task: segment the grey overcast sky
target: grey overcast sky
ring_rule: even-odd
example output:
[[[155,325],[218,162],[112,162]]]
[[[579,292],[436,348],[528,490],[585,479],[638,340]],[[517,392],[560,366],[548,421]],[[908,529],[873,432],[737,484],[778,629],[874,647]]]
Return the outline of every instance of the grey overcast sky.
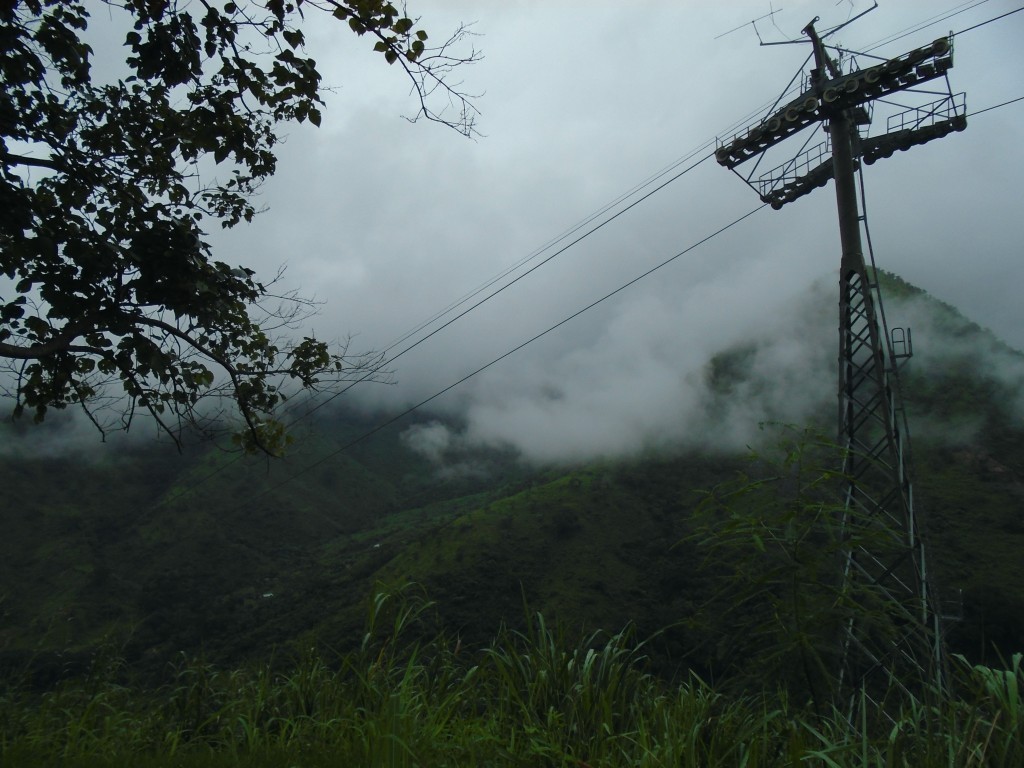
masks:
[[[870,7],[866,0],[650,0],[506,0],[499,2],[410,0],[410,10],[437,41],[461,22],[471,23],[483,60],[459,74],[467,91],[478,92],[480,138],[471,142],[437,125],[402,120],[416,108],[402,75],[342,26],[311,12],[308,46],[330,85],[322,128],[291,126],[276,177],[261,190],[267,210],[252,225],[213,235],[218,259],[254,267],[264,276],[287,264],[287,283],[324,303],[309,327],[322,339],[354,335],[353,349],[382,349],[646,180],[688,156],[709,155],[714,139],[757,120],[786,87],[811,52],[807,44],[759,47],[758,40],[800,39],[800,30],[816,15],[823,31]],[[434,453],[459,441],[511,443],[537,459],[614,455],[716,432],[742,441],[750,426],[766,416],[800,419],[807,404],[834,399],[835,319],[827,298],[835,288],[840,254],[832,184],[780,210],[760,212],[435,401],[431,406],[464,416],[465,430],[456,436],[441,428],[409,433],[418,446]],[[1024,101],[972,117],[966,130],[866,168],[868,215],[879,264],[955,306],[1017,348],[1024,348],[1019,293],[1024,280],[1024,208],[1017,188],[1024,165]],[[393,363],[395,386],[362,385],[345,396],[349,401],[394,409],[420,401],[759,206],[756,194],[728,171],[709,160]],[[830,42],[887,58],[1017,9],[1020,0],[881,0],[878,8],[831,38]],[[966,92],[969,113],[1024,96],[1023,11],[956,37],[952,86]],[[703,371],[712,354],[747,341],[764,345],[756,365],[780,384],[777,390],[736,404],[729,419],[709,415]],[[915,333],[923,365],[943,340]],[[390,349],[395,355],[426,331]]]
[[[471,142],[439,126],[401,120],[414,106],[402,77],[369,52],[370,43],[322,21],[309,44],[332,87],[321,129],[292,128],[276,177],[262,192],[268,210],[251,226],[217,237],[218,257],[254,266],[265,274],[284,262],[289,283],[325,302],[311,326],[320,338],[355,334],[354,347],[381,349],[661,170],[742,124],[751,124],[780,94],[811,52],[808,44],[759,47],[757,32],[766,42],[794,38],[815,15],[824,30],[871,6],[864,0],[778,0],[774,16],[749,24],[773,10],[764,0],[623,2],[562,0],[485,3],[419,0],[409,8],[436,39],[461,22],[471,23],[484,60],[460,74],[467,90],[479,92],[481,138]],[[774,359],[798,389],[810,359],[834,361],[836,320],[800,311],[812,283],[830,288],[837,278],[839,246],[832,184],[777,211],[764,210],[455,390],[434,404],[469,415],[468,438],[511,442],[542,458],[622,452],[710,427],[700,423],[702,367],[715,352],[748,339],[771,341]],[[1024,211],[1018,186],[1024,163],[1024,101],[972,117],[967,130],[878,162],[865,170],[869,222],[879,264],[955,306],[1017,348],[1024,348],[1019,294],[1024,280]],[[397,361],[394,387],[363,386],[345,397],[391,408],[421,400],[758,206],[757,195],[728,171],[709,160]],[[1018,8],[1018,1],[951,2],[881,0],[879,7],[829,40],[848,49],[892,57]],[[967,91],[968,113],[1024,96],[1023,11],[956,37],[952,89]],[[905,96],[901,101],[918,105],[929,98]]]

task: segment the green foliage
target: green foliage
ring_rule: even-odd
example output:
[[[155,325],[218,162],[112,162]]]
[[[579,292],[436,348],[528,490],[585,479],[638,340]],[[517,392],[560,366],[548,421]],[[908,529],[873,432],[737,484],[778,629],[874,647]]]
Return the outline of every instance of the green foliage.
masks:
[[[238,460],[216,449],[171,456],[158,444],[120,453],[115,444],[85,456],[16,456],[46,434],[58,443],[66,438],[54,419],[36,428],[7,426],[2,441],[12,452],[0,465],[7,506],[0,552],[0,665],[18,671],[26,668],[41,683],[74,673],[81,659],[106,637],[122,645],[134,669],[151,676],[179,651],[204,654],[211,663],[234,666],[277,649],[301,646],[303,634],[315,631],[336,648],[358,646],[363,616],[359,598],[378,580],[413,579],[427,585],[445,627],[459,630],[464,642],[485,643],[502,621],[525,633],[520,599],[579,633],[634,623],[641,636],[655,635],[646,646],[651,670],[668,678],[692,668],[717,685],[747,654],[728,628],[743,621],[723,562],[699,569],[709,552],[693,535],[693,509],[702,498],[710,513],[712,500],[691,490],[778,472],[736,456],[682,454],[538,473],[517,465],[509,454],[479,452],[472,458],[480,472],[461,476],[435,473],[433,465],[411,451],[396,432],[385,432],[289,484],[291,474],[374,426],[368,417],[327,418],[322,413],[318,431],[302,435],[282,461]],[[917,439],[915,500],[931,521],[930,562],[948,613],[965,617],[951,626],[951,647],[979,664],[1019,652],[1022,580],[1019,475],[990,462],[984,445],[950,453]],[[752,585],[766,559],[746,533],[734,542]],[[736,498],[748,514],[794,485],[781,480]],[[782,623],[754,600],[750,610],[766,614],[754,635]],[[825,597],[835,582],[810,585],[807,600]],[[792,660],[800,660],[795,638],[785,638]],[[798,665],[784,675],[805,688]],[[779,569],[788,562],[780,549],[769,562]],[[753,654],[768,648],[767,643],[744,643]],[[703,622],[690,621],[703,606]],[[781,656],[766,671],[783,667]]]
[[[313,339],[272,339],[267,328],[296,328],[313,307],[294,295],[277,297],[248,269],[214,260],[204,229],[214,222],[228,228],[254,218],[253,193],[276,169],[280,123],[291,121],[321,123],[321,76],[315,60],[304,54],[304,14],[321,10],[304,0],[190,5],[162,0],[106,2],[107,33],[125,29],[122,77],[105,83],[94,80],[88,33],[94,19],[87,4],[52,0],[5,3],[0,10],[0,270],[15,290],[0,299],[0,357],[10,368],[16,417],[27,410],[40,422],[51,408],[82,407],[99,429],[128,428],[137,409],[148,412],[169,435],[201,423],[200,400],[218,394],[231,397],[248,433],[248,446],[275,453],[278,435],[266,433],[266,417],[284,397],[286,387],[312,388],[374,374],[377,361]],[[429,110],[425,98],[435,90],[460,100],[443,79],[460,58],[431,56],[424,46],[426,33],[384,0],[330,4],[358,35],[372,34],[389,64],[400,57],[421,101],[421,113],[470,134],[472,109],[463,96],[463,115],[451,121]],[[98,412],[116,400],[113,418]]]
[[[442,477],[385,432],[290,485],[288,463],[243,462],[229,466],[220,452],[180,457],[136,448],[130,456],[19,457],[19,427],[6,426],[0,475],[8,502],[0,561],[0,662],[26,684],[0,686],[0,763],[12,764],[116,765],[592,765],[1021,765],[1019,644],[1021,563],[1020,473],[1024,463],[1019,427],[1005,408],[974,402],[982,428],[962,438],[915,439],[916,498],[931,520],[931,565],[948,594],[964,586],[964,621],[953,630],[970,662],[955,663],[953,693],[924,703],[894,691],[882,709],[864,699],[857,720],[824,704],[809,708],[804,659],[815,677],[828,660],[836,616],[847,615],[855,603],[822,606],[835,594],[830,482],[839,463],[810,431],[790,434],[780,458],[745,465],[740,457],[691,453],[528,473],[507,454],[478,459],[486,471],[471,478]],[[329,420],[294,447],[298,466],[368,430],[372,422]],[[410,575],[428,582],[435,606],[412,587],[359,600],[375,579]],[[671,626],[640,644],[633,630],[609,635],[594,630],[634,621],[643,637],[707,604],[710,623]],[[163,687],[133,681],[132,672],[181,648]],[[105,634],[123,644],[124,665],[102,654],[91,675],[76,678]],[[703,534],[692,536],[693,488],[717,488],[703,497]],[[930,371],[934,379],[979,388],[973,370]],[[911,405],[926,413],[941,407],[941,385]],[[520,593],[557,623],[520,615]],[[724,386],[742,372],[740,365],[721,370]],[[697,572],[702,540],[712,568]],[[993,663],[993,641],[1011,663]],[[64,437],[51,419],[40,428]],[[511,627],[490,635],[503,617]]]
[[[1012,656],[1008,669],[997,669],[983,665],[972,665],[961,654],[954,657],[968,673],[968,678],[976,694],[991,701],[993,710],[1005,716],[1003,724],[1009,731],[1019,733],[1024,729],[1024,666],[1022,662],[1024,655],[1017,653]]]
[[[712,572],[721,587],[696,618],[722,667],[733,671],[742,687],[754,680],[811,698],[819,709],[839,696],[836,671],[841,667],[841,640],[848,623],[855,620],[860,631],[876,637],[895,638],[894,618],[881,591],[862,581],[842,579],[847,553],[853,550],[877,551],[891,535],[875,521],[865,523],[848,515],[841,502],[843,451],[814,431],[786,428],[777,449],[752,454],[753,474],[743,473],[711,490],[696,509],[697,531],[693,536],[705,551],[705,568]]]
[[[342,656],[309,649],[286,661],[227,672],[199,659],[182,657],[164,686],[149,690],[124,680],[115,658],[101,658],[88,676],[39,695],[11,685],[0,688],[0,759],[5,765],[122,766],[329,766],[523,765],[574,768],[816,765],[831,766],[1017,766],[1024,757],[1024,740],[1020,726],[1022,671],[1018,656],[1008,671],[960,665],[960,696],[945,696],[926,707],[917,699],[894,696],[885,711],[866,701],[856,723],[832,708],[821,714],[793,704],[785,694],[727,694],[694,677],[672,686],[643,671],[643,647],[628,630],[604,640],[593,634],[571,643],[562,629],[551,629],[541,616],[533,617],[525,634],[502,630],[481,652],[443,634],[424,636],[413,631],[433,608],[414,587],[375,591],[369,601],[364,645]]]
[[[628,629],[602,640],[602,633],[595,632],[574,644],[568,644],[564,627],[550,629],[541,614],[529,619],[525,633],[502,631],[498,641],[485,649],[482,673],[493,682],[488,694],[500,719],[521,723],[526,731],[549,732],[547,747],[552,756],[573,755],[585,760],[599,754],[633,722],[637,697],[651,690],[652,680],[641,671],[642,644],[634,644],[632,631]]]

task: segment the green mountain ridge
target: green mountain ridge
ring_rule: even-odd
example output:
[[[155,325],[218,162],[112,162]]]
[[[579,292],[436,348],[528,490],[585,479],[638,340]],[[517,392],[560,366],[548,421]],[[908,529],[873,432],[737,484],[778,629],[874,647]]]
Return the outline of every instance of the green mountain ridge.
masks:
[[[715,596],[692,533],[692,512],[704,491],[734,476],[747,462],[737,452],[693,448],[571,466],[537,467],[522,463],[511,450],[474,449],[475,473],[444,472],[390,429],[308,470],[309,465],[380,423],[369,416],[338,411],[318,419],[283,462],[242,459],[207,446],[176,455],[164,444],[127,451],[38,455],[15,447],[31,438],[9,429],[0,477],[6,491],[0,558],[0,664],[8,673],[29,674],[40,686],[84,669],[97,649],[110,646],[144,674],[157,675],[184,652],[230,666],[317,642],[340,650],[359,643],[365,601],[376,583],[418,582],[437,604],[438,621],[469,643],[487,641],[501,623],[517,626],[527,611],[539,611],[581,632],[635,625],[641,637],[651,636],[652,663],[662,669],[713,663],[694,652],[703,638],[686,620]],[[950,631],[951,646],[977,660],[1019,651],[1024,637],[1024,514],[1024,432],[1015,385],[1024,357],[920,290],[887,275],[887,295],[924,313],[933,333],[950,342],[922,366],[912,360],[901,377],[914,439],[915,499],[930,531],[930,563],[951,612],[963,614]],[[756,380],[756,343],[721,351],[705,368],[716,404],[772,383]],[[823,431],[830,427],[831,410],[820,417]]]

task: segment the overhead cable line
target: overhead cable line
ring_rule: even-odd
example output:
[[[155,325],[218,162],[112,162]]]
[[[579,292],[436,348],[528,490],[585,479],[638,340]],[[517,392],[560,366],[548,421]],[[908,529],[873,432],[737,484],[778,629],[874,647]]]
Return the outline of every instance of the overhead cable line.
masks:
[[[979,28],[1024,10],[1024,6],[1022,6],[998,16],[959,31],[954,34],[961,35],[965,33]]]
[[[753,209],[625,283],[542,331],[409,408],[349,441],[280,482],[248,498],[239,506],[248,505],[296,480],[332,458],[342,453],[397,422],[474,377],[616,295],[744,221],[766,207],[766,203]]]
[[[972,0],[924,20],[916,23],[901,31],[885,37],[862,51],[866,53],[910,36],[949,19],[974,9],[989,2],[991,0]]]
[[[464,295],[402,335],[381,351],[386,353],[443,317],[551,248],[566,239],[637,193],[703,152],[713,152],[717,142],[715,138],[710,138],[668,165],[639,182],[631,188],[532,252],[521,260],[507,267],[475,289]],[[758,119],[761,113],[769,112],[789,93],[785,93],[773,102],[767,102],[730,126],[718,135],[725,135],[740,129],[751,120]],[[684,173],[700,164],[696,163],[691,167],[686,169]],[[669,180],[674,181],[681,173]]]
[[[711,138],[700,144],[689,152],[635,185],[582,220],[514,264],[507,267],[478,287],[403,334],[383,350],[384,354],[456,309],[578,231],[615,207],[701,153],[715,149],[718,140]],[[459,319],[512,284],[565,251],[622,214],[709,159],[710,153],[664,183],[587,232],[527,272],[521,275],[407,348],[390,358],[371,373],[351,383],[346,387],[297,417],[291,424],[295,423],[309,415],[358,384],[370,378],[383,366],[409,351],[423,341]],[[727,128],[719,135],[727,135],[737,130],[767,110],[769,112],[789,93],[785,93],[773,102],[767,102]],[[300,407],[298,403],[290,407],[288,411]]]
[[[715,139],[710,139],[637,184],[519,261],[505,268],[496,275],[406,332],[382,350],[381,354],[385,355],[397,346],[430,326],[541,255],[546,251],[560,243],[620,204],[704,151],[711,152],[715,146]],[[707,155],[674,176],[665,183],[581,236],[528,271],[511,281],[397,354],[384,360],[369,373],[331,395],[325,400],[309,408],[292,421],[289,426],[310,415],[356,385],[371,378],[384,366],[397,359],[426,339],[456,321],[528,274],[559,255],[651,195],[695,168],[711,155]],[[307,400],[290,405],[285,412],[290,412],[311,401]]]
[[[496,283],[585,227],[635,194],[695,157],[702,152],[713,150],[714,140],[710,140],[648,177],[586,217],[582,220],[514,264],[507,267],[475,289],[465,295],[403,335],[382,351],[386,353],[434,322],[448,314]]]
[[[386,362],[390,363],[408,353],[483,304],[514,285],[521,280],[591,235],[617,219],[667,186],[711,158],[714,154],[708,154],[663,182],[612,215],[586,231],[511,280],[498,288],[403,349]],[[306,417],[358,384],[372,377],[378,368],[350,383],[291,422],[289,426]]]
[[[382,351],[388,351],[460,306],[492,285],[564,240],[631,197],[702,153],[714,151],[717,142],[715,137],[706,140],[666,166],[636,184],[631,188],[532,252],[526,257],[504,269],[477,288],[465,295],[403,335]],[[766,103],[731,125],[718,135],[724,135],[739,129],[751,120],[757,119],[761,113],[773,109],[771,101]]]
[[[1024,100],[1024,95],[1016,98],[969,113],[970,118],[981,114],[1006,106]]]
[[[409,345],[380,365],[374,367],[367,373],[351,382],[324,400],[309,408],[287,424],[288,429],[359,384],[372,378],[385,365],[390,363],[416,348],[484,303],[530,274],[663,189],[713,156],[709,153],[688,166],[615,213],[602,221],[527,270]],[[192,485],[177,494],[158,503],[154,508],[171,503],[187,495],[204,483],[222,473],[241,459],[242,454],[238,454],[235,458],[199,479]],[[650,178],[658,179],[664,176],[667,170]],[[692,152],[687,158],[692,158],[696,152]],[[678,166],[676,162],[670,169]],[[572,231],[579,231],[577,227]]]

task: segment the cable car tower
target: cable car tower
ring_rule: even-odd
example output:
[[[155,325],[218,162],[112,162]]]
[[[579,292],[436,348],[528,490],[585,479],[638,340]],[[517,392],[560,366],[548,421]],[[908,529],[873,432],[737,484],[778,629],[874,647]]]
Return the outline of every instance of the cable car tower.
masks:
[[[855,58],[840,51],[840,62],[833,61],[824,40],[868,11],[820,35],[816,30],[817,17],[801,31],[813,47],[813,67],[801,83],[799,95],[744,131],[721,143],[715,152],[718,163],[735,172],[776,210],[834,179],[841,239],[838,404],[838,434],[844,453],[842,585],[846,595],[871,595],[872,609],[886,611],[890,622],[871,622],[871,609],[847,622],[841,641],[840,693],[881,692],[894,684],[903,689],[917,689],[922,685],[944,686],[944,657],[939,613],[929,583],[924,546],[914,509],[909,454],[909,434],[899,390],[898,364],[911,353],[909,332],[887,330],[874,264],[869,272],[863,252],[855,175],[862,165],[966,128],[965,95],[952,93],[947,73],[953,64],[951,35],[892,59],[873,58],[872,65],[857,69]],[[753,180],[766,152],[806,127],[823,126],[827,139],[808,150],[809,138],[797,156]],[[932,101],[889,116],[884,133],[871,137],[861,134],[860,127],[871,125],[874,104],[898,92],[926,94]],[[945,80],[944,93],[916,87]],[[753,170],[744,176],[735,169],[756,157]]]

